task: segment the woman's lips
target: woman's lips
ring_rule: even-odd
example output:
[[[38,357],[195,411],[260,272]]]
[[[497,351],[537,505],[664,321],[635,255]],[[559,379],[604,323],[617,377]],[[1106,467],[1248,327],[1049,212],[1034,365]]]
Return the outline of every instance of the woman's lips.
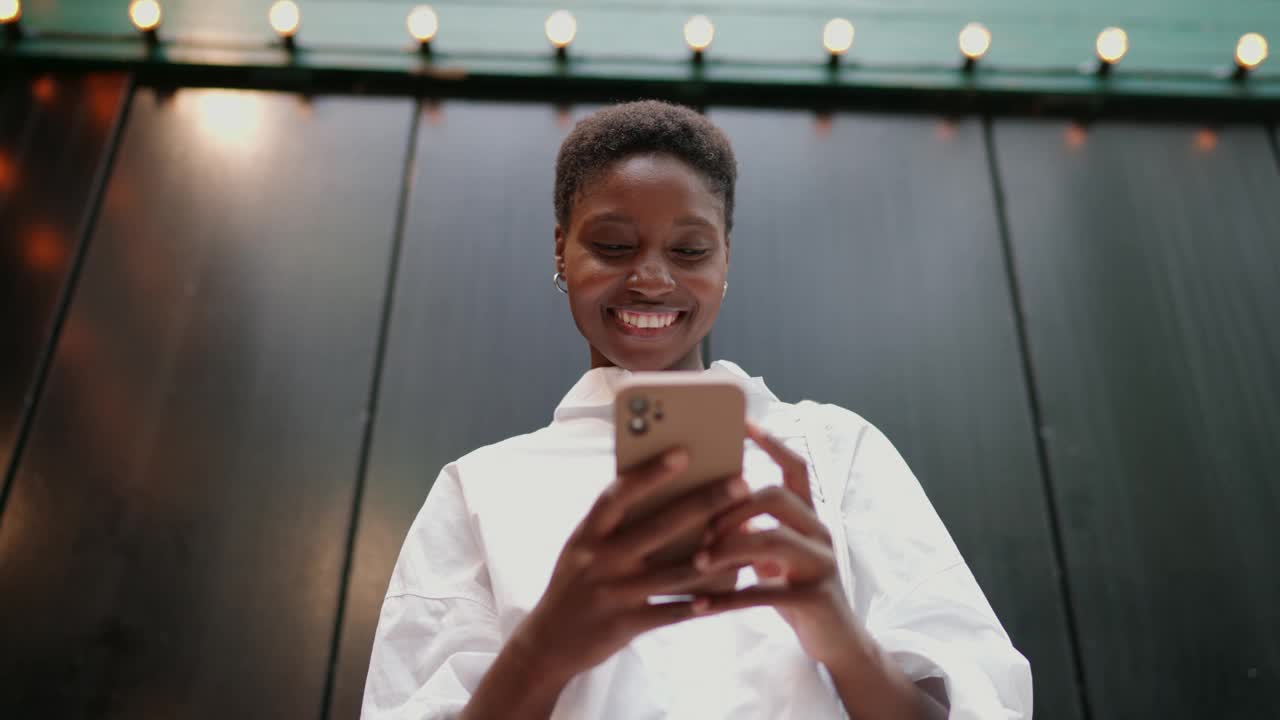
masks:
[[[619,308],[609,308],[608,313],[616,327],[626,335],[639,338],[655,338],[664,336],[671,333],[675,327],[681,323],[687,313],[683,311],[672,310],[652,311],[644,311]]]

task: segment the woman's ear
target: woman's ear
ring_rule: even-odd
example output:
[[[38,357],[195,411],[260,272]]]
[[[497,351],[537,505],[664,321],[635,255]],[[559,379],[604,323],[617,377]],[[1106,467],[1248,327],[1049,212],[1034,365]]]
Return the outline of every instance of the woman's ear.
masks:
[[[566,240],[565,234],[560,225],[556,224],[554,232],[554,249],[555,267],[556,271],[563,273],[565,270],[564,257],[564,252]]]

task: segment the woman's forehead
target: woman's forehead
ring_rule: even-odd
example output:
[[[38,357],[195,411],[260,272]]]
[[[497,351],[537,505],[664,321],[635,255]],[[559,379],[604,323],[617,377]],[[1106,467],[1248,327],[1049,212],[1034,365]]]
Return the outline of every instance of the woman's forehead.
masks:
[[[664,211],[684,217],[703,218],[709,214],[715,216],[722,209],[723,201],[710,187],[701,174],[679,159],[665,154],[631,155],[603,168],[583,186],[576,201],[577,209],[591,217],[604,220],[619,219],[617,215],[630,215],[629,209],[642,209],[646,212]]]

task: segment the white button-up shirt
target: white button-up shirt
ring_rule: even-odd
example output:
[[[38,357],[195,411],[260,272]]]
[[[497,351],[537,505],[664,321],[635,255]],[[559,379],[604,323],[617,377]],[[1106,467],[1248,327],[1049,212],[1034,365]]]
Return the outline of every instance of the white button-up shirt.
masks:
[[[377,628],[363,704],[363,720],[422,720],[454,717],[467,702],[506,639],[541,598],[566,539],[615,475],[611,407],[617,386],[630,372],[617,367],[590,369],[560,402],[548,427],[476,450],[443,468],[410,529],[390,581]],[[954,717],[987,720],[1031,717],[1032,691],[1029,663],[1013,646],[911,470],[883,434],[859,416],[836,406],[785,403],[731,362],[718,361],[705,373],[737,379],[748,393],[748,417],[809,461],[813,478],[815,456],[836,469],[839,490],[827,489],[837,553],[846,553],[850,603],[873,637],[910,678],[942,677]],[[631,719],[791,718],[797,720],[846,717],[825,669],[805,655],[792,629],[768,606],[699,618],[645,633],[603,663],[573,679],[558,698],[553,720]],[[748,443],[743,462],[745,480],[754,489],[782,482],[779,468],[758,448]],[[813,454],[805,427],[821,427],[828,448]],[[822,418],[818,426],[805,419],[805,413]]]

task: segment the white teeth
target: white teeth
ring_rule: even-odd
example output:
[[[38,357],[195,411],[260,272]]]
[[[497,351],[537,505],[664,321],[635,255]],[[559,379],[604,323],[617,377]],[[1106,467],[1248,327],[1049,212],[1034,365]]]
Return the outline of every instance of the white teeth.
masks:
[[[616,311],[617,316],[626,324],[638,328],[660,328],[670,326],[676,319],[679,313],[635,313],[623,311]]]

